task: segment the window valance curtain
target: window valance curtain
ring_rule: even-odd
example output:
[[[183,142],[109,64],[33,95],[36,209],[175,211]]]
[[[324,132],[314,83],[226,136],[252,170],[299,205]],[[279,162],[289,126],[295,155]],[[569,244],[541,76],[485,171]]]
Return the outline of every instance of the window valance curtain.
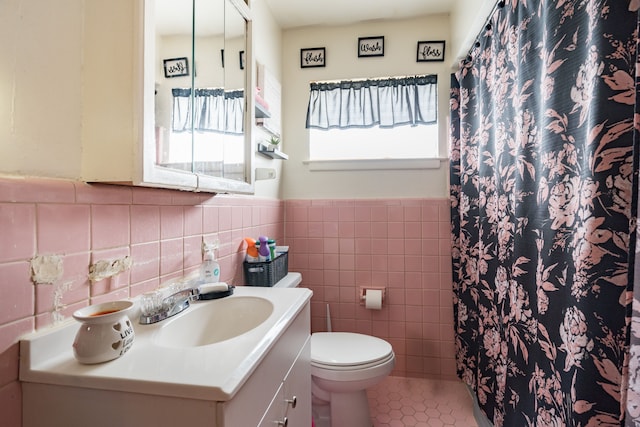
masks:
[[[174,132],[190,131],[193,122],[193,130],[204,132],[221,132],[235,134],[242,134],[244,121],[244,94],[243,90],[225,91],[221,88],[211,88],[195,89],[192,104],[190,88],[173,88],[172,92],[173,96],[173,107],[172,128]]]
[[[365,127],[392,127],[400,125],[434,124],[437,119],[437,75],[432,75],[422,76],[335,82],[317,82],[311,83],[306,127],[319,129]]]

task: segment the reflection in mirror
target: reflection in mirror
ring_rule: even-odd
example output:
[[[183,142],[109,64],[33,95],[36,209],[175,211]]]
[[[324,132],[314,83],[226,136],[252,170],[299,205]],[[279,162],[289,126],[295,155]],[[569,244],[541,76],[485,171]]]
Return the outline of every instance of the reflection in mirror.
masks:
[[[184,117],[176,118],[172,115],[176,107],[174,103],[174,89],[181,91],[177,100],[177,107],[186,110],[189,103],[194,67],[192,51],[192,34],[193,4],[189,2],[182,2],[177,8],[175,0],[157,0],[155,9],[156,39],[155,105],[156,133],[156,164],[166,167],[188,171],[192,171],[193,154],[190,119]],[[175,58],[180,58],[186,66],[179,73],[165,67]]]
[[[224,134],[227,130],[225,124],[225,99],[224,95],[225,87],[223,66],[220,52],[225,49],[224,42],[224,0],[194,0],[194,21],[193,48],[194,60],[197,66],[194,75],[194,88],[191,111],[174,110],[174,116],[181,114],[193,119],[194,172],[222,177],[223,173],[224,151]]]
[[[156,62],[160,64],[156,71],[156,128],[157,164],[164,167],[188,171],[204,175],[245,182],[244,87],[244,71],[240,69],[239,60],[233,61],[246,44],[244,18],[228,0],[194,0],[190,2],[171,0],[156,0]],[[172,67],[167,73],[166,58]]]
[[[225,0],[225,52],[229,53],[227,63],[224,68],[225,89],[228,99],[227,103],[226,118],[228,129],[224,136],[225,151],[224,156],[224,178],[242,181],[246,180],[244,163],[245,153],[244,117],[245,93],[243,89],[245,85],[245,58],[244,54],[246,50],[246,26],[244,18],[229,0]]]

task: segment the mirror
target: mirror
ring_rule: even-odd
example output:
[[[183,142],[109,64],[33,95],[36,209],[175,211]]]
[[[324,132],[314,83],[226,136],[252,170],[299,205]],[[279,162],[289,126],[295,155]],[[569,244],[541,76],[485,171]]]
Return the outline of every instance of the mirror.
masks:
[[[229,1],[225,0],[225,26],[224,37],[225,53],[229,56],[224,66],[225,95],[226,117],[226,129],[224,141],[224,165],[223,176],[228,179],[243,180],[245,175],[244,160],[244,122],[245,90],[246,71],[247,67],[246,60],[246,26],[245,21],[238,11]]]
[[[247,9],[245,4],[236,0],[155,0],[155,55],[156,59],[155,82],[155,166],[164,169],[197,174],[199,190],[251,192],[251,156],[250,115],[246,114],[248,69],[245,57],[249,45],[247,35]]]

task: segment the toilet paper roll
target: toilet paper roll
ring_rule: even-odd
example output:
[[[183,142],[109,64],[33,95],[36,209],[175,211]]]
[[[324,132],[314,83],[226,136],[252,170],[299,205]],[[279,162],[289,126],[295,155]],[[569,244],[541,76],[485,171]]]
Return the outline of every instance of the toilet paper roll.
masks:
[[[382,290],[372,290],[370,289],[366,291],[365,300],[365,305],[366,309],[380,310],[382,306]]]

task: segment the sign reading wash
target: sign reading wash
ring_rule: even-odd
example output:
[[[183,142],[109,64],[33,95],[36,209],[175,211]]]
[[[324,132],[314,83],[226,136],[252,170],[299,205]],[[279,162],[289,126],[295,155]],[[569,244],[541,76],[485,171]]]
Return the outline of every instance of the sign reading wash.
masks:
[[[379,36],[375,37],[362,37],[358,39],[358,57],[384,56],[384,36]]]

